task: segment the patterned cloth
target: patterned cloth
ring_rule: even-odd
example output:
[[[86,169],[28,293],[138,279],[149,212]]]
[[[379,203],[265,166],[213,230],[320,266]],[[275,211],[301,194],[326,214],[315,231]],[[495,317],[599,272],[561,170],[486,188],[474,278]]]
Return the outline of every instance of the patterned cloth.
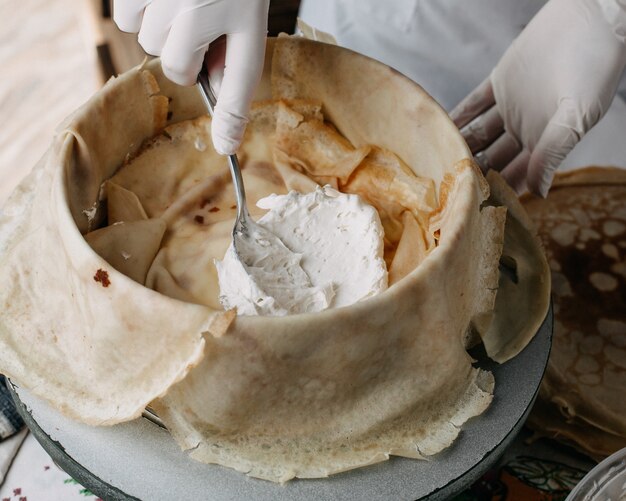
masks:
[[[7,388],[4,376],[0,376],[0,442],[12,436],[24,427],[24,423],[17,411],[11,396]]]
[[[0,501],[103,501],[79,484],[57,466],[39,444],[32,434],[27,434],[23,440],[8,472],[3,482],[0,482]],[[0,453],[4,446],[27,431],[26,429],[13,438],[0,444]]]
[[[536,439],[531,431],[524,428],[504,453],[498,464],[489,471],[467,490],[454,497],[451,501],[564,501],[569,493],[596,464],[593,460],[564,445],[550,439]]]
[[[596,463],[565,446],[548,439],[532,440],[532,432],[524,429],[507,450],[497,465],[468,489],[454,497],[451,501],[564,501],[570,491]],[[23,442],[3,483],[0,476],[0,501],[101,501],[98,497],[57,467],[30,433]],[[164,492],[160,500],[183,499],[184,494]],[[0,444],[0,454],[3,447],[19,437],[19,435]]]

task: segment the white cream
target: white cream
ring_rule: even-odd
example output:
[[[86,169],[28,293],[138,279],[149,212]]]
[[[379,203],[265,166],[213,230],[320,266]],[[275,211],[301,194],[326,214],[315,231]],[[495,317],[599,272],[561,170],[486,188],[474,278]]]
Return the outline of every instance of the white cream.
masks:
[[[300,194],[293,191],[286,195],[272,195],[259,201],[257,206],[270,210],[257,222],[260,227],[248,245],[238,240],[237,254],[231,244],[223,260],[216,262],[220,287],[220,299],[225,308],[236,307],[239,315],[283,315],[316,311],[349,305],[379,293],[387,288],[387,272],[383,256],[383,231],[378,214],[373,207],[365,203],[356,195],[343,194],[328,186],[307,194]]]
[[[228,249],[222,262],[215,261],[220,287],[220,301],[226,309],[236,308],[239,315],[286,315],[290,313],[316,312],[328,308],[333,295],[332,285],[328,283],[323,286],[313,286],[308,276],[300,265],[301,255],[288,249],[279,238],[259,224],[249,226],[249,237],[237,239],[236,251],[232,243]]]

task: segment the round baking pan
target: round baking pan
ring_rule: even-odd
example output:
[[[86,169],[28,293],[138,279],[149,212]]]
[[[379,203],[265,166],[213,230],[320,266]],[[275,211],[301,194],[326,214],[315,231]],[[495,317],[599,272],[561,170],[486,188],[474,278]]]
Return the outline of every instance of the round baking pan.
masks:
[[[490,361],[480,348],[472,351],[477,366],[492,371],[496,382],[493,402],[486,412],[464,424],[460,435],[451,447],[425,461],[394,457],[385,462],[335,475],[325,479],[294,480],[282,485],[252,478],[231,469],[216,465],[206,465],[190,459],[177,445],[167,431],[144,418],[109,427],[90,427],[68,419],[22,388],[13,387],[13,395],[19,410],[34,435],[49,454],[65,471],[95,494],[106,500],[138,499],[142,500],[209,499],[216,501],[252,499],[261,501],[302,500],[385,500],[446,499],[470,485],[494,464],[522,427],[535,399],[547,363],[552,337],[553,315],[551,307],[542,325],[531,343],[515,358],[501,365]]]

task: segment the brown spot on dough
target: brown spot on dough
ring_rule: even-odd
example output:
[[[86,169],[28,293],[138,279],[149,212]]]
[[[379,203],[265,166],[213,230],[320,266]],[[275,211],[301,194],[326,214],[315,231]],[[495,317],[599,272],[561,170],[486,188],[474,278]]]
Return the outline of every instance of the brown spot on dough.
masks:
[[[220,209],[219,207],[213,207],[208,211],[211,213],[217,212],[221,210]]]
[[[194,218],[194,221],[199,224],[204,224],[204,217],[200,215],[196,215]]]
[[[101,283],[103,287],[107,288],[110,284],[109,276],[107,271],[102,269],[98,269],[93,277],[95,281]]]

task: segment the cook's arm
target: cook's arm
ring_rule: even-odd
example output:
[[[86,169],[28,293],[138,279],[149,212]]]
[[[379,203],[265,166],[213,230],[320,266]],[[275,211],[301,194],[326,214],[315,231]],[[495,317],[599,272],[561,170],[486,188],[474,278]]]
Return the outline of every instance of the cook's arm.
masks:
[[[483,170],[494,169],[500,171],[508,182],[520,192],[527,188],[531,192],[545,197],[549,191],[555,171],[567,155],[590,128],[596,124],[610,106],[626,63],[626,0],[550,0],[537,14],[507,50],[488,78],[471,93],[451,112],[451,116],[462,132]]]

